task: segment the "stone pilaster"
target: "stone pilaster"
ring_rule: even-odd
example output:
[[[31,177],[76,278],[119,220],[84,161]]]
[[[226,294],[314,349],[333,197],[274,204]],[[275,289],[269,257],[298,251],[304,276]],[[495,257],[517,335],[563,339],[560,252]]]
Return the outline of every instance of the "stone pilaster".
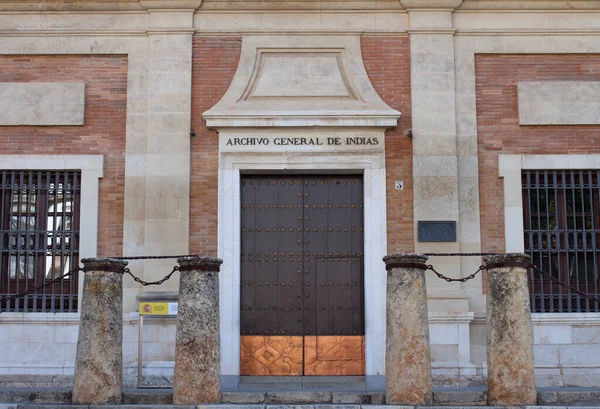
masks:
[[[533,352],[533,338],[528,283],[528,267],[530,260],[526,254],[510,253],[499,255],[487,256],[485,260],[488,268],[487,295],[487,351],[488,373],[488,397],[489,405],[501,406],[536,405],[536,391]]]
[[[180,266],[180,282],[174,377],[173,403],[187,405],[216,403],[220,402],[220,345],[219,312],[219,273],[222,260],[208,257],[185,257],[177,260]]]
[[[148,10],[149,17],[148,40],[148,72],[147,115],[145,151],[141,157],[136,159],[139,169],[138,173],[143,180],[139,180],[140,185],[132,194],[137,195],[140,211],[139,218],[144,221],[139,231],[143,238],[143,249],[136,249],[137,254],[161,255],[172,254],[189,254],[189,223],[191,166],[190,161],[190,139],[192,79],[192,44],[194,11],[201,5],[201,0],[141,0],[140,4]],[[144,263],[144,279],[151,281],[162,278],[173,267],[170,260],[153,261]],[[161,290],[176,290],[176,281],[165,282]]]
[[[383,258],[386,265],[387,275],[386,371],[386,404],[417,405],[429,405],[433,404],[432,389],[432,381],[427,300],[427,294],[425,280],[426,256],[417,254],[400,253],[389,255]]]
[[[457,242],[418,242],[417,227],[419,221],[455,221],[459,228],[459,180],[458,169],[454,61],[454,32],[452,14],[463,0],[400,0],[401,4],[408,10],[410,24],[409,28],[411,57],[411,110],[413,138],[413,172],[414,194],[415,250],[419,253],[440,252],[459,252],[461,237],[457,235]],[[468,311],[468,305],[459,283],[447,283],[431,279],[428,283],[430,306],[433,311]],[[432,263],[445,274],[456,277],[461,275],[461,260],[457,257],[432,258]]]
[[[82,259],[85,274],[81,312],[81,320],[79,330],[76,356],[74,386],[72,400],[73,404],[121,404],[123,363],[122,354],[123,308],[122,304],[123,292],[122,282],[124,269],[128,262],[112,259],[93,259]]]

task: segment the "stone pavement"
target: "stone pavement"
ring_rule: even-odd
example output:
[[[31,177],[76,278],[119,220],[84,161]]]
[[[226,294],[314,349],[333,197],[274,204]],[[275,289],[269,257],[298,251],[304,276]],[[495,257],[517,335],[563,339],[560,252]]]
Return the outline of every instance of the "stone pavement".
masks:
[[[302,391],[278,391],[264,392],[260,391],[222,392],[223,405],[204,405],[198,408],[207,409],[212,408],[257,409],[362,409],[389,409],[400,408],[400,406],[384,405],[384,392],[306,390]],[[0,409],[95,409],[96,405],[71,405],[72,388],[10,388],[0,388]],[[600,388],[563,388],[540,388],[537,392],[537,404],[542,406],[531,407],[546,408],[589,407],[600,408]],[[192,408],[194,406],[172,405],[172,389],[123,389],[123,405],[113,405],[123,409],[169,409]],[[434,405],[448,409],[482,406],[487,405],[487,391],[485,387],[467,387],[463,388],[434,388]],[[98,406],[106,409],[110,406]],[[407,409],[414,406],[402,406]],[[428,408],[423,405],[418,408]]]
[[[120,409],[437,409],[441,408],[448,409],[470,409],[481,408],[481,406],[410,406],[388,405],[347,405],[339,404],[291,405],[271,405],[251,404],[241,405],[229,404],[207,405],[50,405],[30,404],[26,405],[22,404],[0,404],[0,409],[113,409],[111,408]],[[582,409],[600,409],[600,404],[596,406],[509,406],[486,406],[486,408],[493,409],[504,409],[508,408],[529,409],[569,409],[573,408]]]

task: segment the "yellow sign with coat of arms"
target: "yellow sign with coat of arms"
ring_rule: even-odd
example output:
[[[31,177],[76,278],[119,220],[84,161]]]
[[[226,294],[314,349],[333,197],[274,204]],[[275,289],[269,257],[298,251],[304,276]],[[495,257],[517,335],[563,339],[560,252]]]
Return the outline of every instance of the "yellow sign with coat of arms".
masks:
[[[161,315],[165,316],[172,315],[177,315],[178,303],[174,302],[141,302],[139,306],[139,315]]]

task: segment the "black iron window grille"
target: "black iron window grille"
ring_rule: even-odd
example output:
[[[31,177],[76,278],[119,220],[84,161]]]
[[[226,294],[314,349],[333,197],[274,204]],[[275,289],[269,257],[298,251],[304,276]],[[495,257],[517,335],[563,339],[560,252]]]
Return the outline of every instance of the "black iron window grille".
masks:
[[[0,307],[1,312],[77,312],[77,275],[63,279],[21,299],[10,300],[11,296],[45,284],[65,274],[79,265],[80,191],[81,172],[63,171],[10,171],[0,171],[0,297],[5,298]]]
[[[525,252],[531,256],[532,263],[562,282],[587,294],[598,295],[600,288],[599,272],[600,262],[600,190],[599,186],[600,170],[527,170],[522,172],[522,182]],[[579,296],[535,272],[531,269],[529,282],[532,312],[600,312],[600,303]]]

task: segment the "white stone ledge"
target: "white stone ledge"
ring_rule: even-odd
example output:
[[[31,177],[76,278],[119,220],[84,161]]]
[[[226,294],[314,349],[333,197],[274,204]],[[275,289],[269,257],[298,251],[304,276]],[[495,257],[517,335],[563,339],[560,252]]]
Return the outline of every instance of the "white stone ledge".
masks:
[[[520,125],[600,125],[600,81],[532,81],[532,82],[518,82],[518,104]]]
[[[431,312],[428,313],[429,324],[442,323],[446,324],[451,323],[469,323],[473,321],[475,316],[473,312],[459,313],[432,312]]]
[[[575,325],[579,326],[586,325],[600,325],[600,313],[532,313],[532,323],[535,325],[566,325],[570,326]]]
[[[80,82],[31,83],[21,82],[0,82],[0,126],[37,125],[41,126],[52,125],[76,125],[80,126],[84,124],[85,108],[85,84]]]
[[[12,312],[4,312],[0,314],[0,327],[4,324],[14,324],[39,325],[79,325],[80,317],[80,313],[34,313]],[[123,323],[137,323],[139,319],[139,315],[137,312],[123,313]]]
[[[324,115],[292,115],[288,116],[266,115],[258,112],[254,115],[233,115],[231,116],[203,114],[209,128],[260,127],[311,127],[315,126],[332,127],[393,127],[397,125],[399,115],[379,116],[371,116],[361,115],[358,111],[353,115],[334,115],[330,116]]]

